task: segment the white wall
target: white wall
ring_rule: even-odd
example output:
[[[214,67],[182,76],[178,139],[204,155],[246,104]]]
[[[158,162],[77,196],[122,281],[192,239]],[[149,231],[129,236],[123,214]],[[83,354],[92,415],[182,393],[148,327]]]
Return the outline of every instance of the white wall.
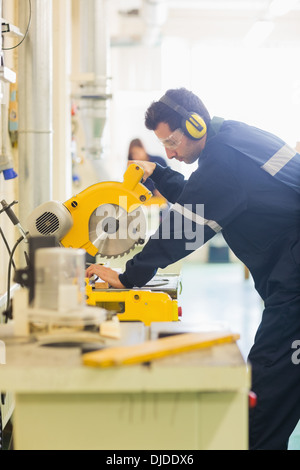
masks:
[[[300,49],[295,47],[261,48],[245,48],[241,47],[229,48],[215,48],[196,45],[192,48],[191,88],[201,96],[212,114],[219,115],[229,119],[241,120],[274,133],[294,147],[300,137],[300,66],[299,57]]]
[[[144,125],[144,114],[151,101],[158,99],[168,88],[184,86],[200,96],[212,115],[222,116],[226,119],[237,119],[274,133],[294,147],[300,139],[300,63],[297,59],[300,50],[294,47],[280,48],[210,47],[177,38],[168,38],[150,56],[144,48],[144,55],[136,47],[126,48],[116,48],[112,50],[113,99],[110,125],[111,129],[111,163],[120,162],[115,169],[118,178],[124,167],[129,143],[132,138],[139,137],[144,141],[149,152],[164,155],[164,150],[160,146],[152,132],[147,130]],[[174,164],[175,168],[188,176],[191,170],[183,164]],[[148,77],[152,77],[152,87]]]

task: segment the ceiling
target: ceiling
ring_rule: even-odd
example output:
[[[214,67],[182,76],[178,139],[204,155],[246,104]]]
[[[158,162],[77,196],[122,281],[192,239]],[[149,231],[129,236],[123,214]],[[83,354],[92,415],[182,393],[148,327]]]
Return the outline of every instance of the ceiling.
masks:
[[[282,47],[300,45],[300,1],[294,0],[109,0],[109,7],[112,45],[120,45],[141,40],[152,45],[157,43],[164,37],[179,37],[187,40],[203,42],[207,45],[241,45],[254,25],[258,30],[249,39],[248,44]]]

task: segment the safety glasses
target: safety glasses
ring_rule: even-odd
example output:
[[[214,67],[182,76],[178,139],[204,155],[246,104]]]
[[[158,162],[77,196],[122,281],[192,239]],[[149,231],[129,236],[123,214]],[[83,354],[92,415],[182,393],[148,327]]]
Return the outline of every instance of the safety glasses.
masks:
[[[184,133],[181,128],[177,128],[173,133],[166,138],[164,139],[159,139],[160,143],[166,148],[174,150],[175,149],[181,144],[182,138],[184,134]]]

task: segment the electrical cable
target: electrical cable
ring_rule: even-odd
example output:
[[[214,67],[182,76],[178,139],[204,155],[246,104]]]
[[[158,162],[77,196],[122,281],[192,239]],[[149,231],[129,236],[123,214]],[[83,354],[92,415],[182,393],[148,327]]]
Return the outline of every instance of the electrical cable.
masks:
[[[8,270],[7,289],[7,300],[6,311],[4,312],[5,318],[5,323],[7,323],[9,318],[10,300],[10,293],[11,273],[11,269],[13,258],[13,256],[18,246],[24,239],[24,237],[23,236],[19,238],[15,244],[11,252],[11,253],[8,266]]]
[[[31,0],[28,0],[29,6],[29,17],[27,27],[24,35],[22,39],[17,45],[7,48],[2,48],[3,51],[7,51],[12,50],[18,47],[23,43],[26,38],[28,34],[31,23],[32,13],[32,9]]]
[[[1,402],[0,404],[0,450],[3,450],[3,428],[2,417]]]
[[[9,255],[11,255],[11,251],[5,236],[0,226],[0,234],[8,251]],[[12,261],[12,263],[15,270],[16,268],[14,261]]]

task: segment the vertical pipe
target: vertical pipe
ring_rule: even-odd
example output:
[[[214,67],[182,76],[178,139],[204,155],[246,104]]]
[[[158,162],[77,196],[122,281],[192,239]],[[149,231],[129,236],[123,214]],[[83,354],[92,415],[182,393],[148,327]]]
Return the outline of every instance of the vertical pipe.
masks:
[[[71,87],[70,82],[72,42],[71,39],[71,0],[53,0],[53,132],[53,195],[54,199],[63,201],[71,197],[72,193],[72,169],[71,146]]]
[[[0,65],[2,64],[3,60],[3,53],[2,49],[3,45],[3,36],[4,35],[0,34]],[[3,95],[3,85],[1,79],[0,81],[0,104],[2,103]],[[3,0],[0,0],[0,13],[1,23],[2,21],[2,16],[3,4]],[[0,111],[0,120],[1,118],[1,109]],[[1,140],[1,135],[0,138]]]
[[[108,116],[108,100],[112,97],[109,93],[108,61],[109,41],[107,22],[107,7],[106,0],[80,0],[81,33],[81,72],[91,77],[81,84],[81,99],[80,110],[86,137],[86,145],[85,150],[88,156],[92,158],[98,159],[102,157],[104,153],[104,140],[103,142],[104,131]]]
[[[1,33],[0,36],[0,64],[2,61],[2,56],[3,52],[2,51],[2,44],[3,38]],[[0,105],[2,102],[3,95],[2,90],[2,83],[0,80]],[[2,21],[2,5],[3,1],[1,0],[0,1],[0,13],[1,23]],[[1,121],[1,116],[2,118],[1,109],[1,105],[0,108],[0,123]],[[2,137],[0,134],[0,143],[2,138]],[[2,146],[2,143],[1,144]]]
[[[2,56],[2,33],[0,36],[1,36],[0,39],[0,56]],[[2,6],[3,0],[0,0],[0,16],[2,22]]]
[[[52,198],[52,57],[52,0],[31,0],[32,10],[31,26],[27,37],[19,51],[19,77],[18,81],[19,85],[19,206],[20,220],[25,221],[29,213],[38,205]],[[25,31],[29,15],[29,1],[19,0],[19,23],[21,31]]]

